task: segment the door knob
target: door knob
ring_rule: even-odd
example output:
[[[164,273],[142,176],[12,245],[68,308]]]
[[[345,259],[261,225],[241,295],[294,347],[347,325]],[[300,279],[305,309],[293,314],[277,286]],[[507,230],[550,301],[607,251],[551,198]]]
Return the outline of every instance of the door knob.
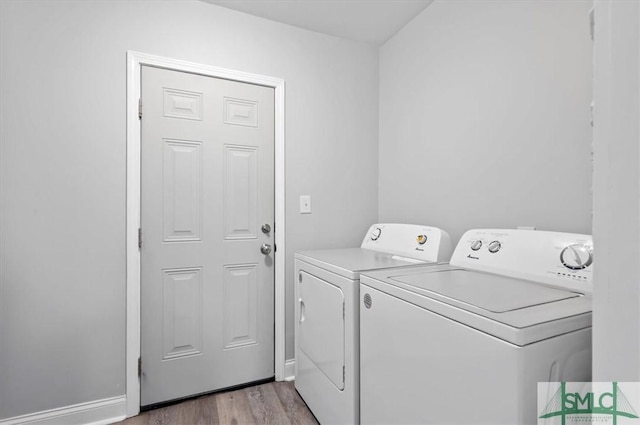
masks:
[[[260,249],[262,254],[267,255],[271,253],[272,249],[271,245],[267,244],[263,244]]]

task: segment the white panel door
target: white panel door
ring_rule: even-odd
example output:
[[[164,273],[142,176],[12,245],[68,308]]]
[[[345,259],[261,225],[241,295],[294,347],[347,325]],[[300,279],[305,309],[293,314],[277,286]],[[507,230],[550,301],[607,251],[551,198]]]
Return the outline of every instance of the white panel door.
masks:
[[[142,120],[141,275],[141,405],[145,406],[268,378],[274,377],[274,252],[263,253],[261,249],[265,244],[273,248],[274,196],[274,92],[271,88],[144,66],[141,83],[143,112]]]

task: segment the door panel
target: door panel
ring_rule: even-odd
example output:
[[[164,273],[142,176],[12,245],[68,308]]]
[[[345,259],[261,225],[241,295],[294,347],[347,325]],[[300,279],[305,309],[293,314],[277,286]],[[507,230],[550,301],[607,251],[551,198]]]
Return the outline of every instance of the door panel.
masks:
[[[162,326],[163,332],[163,360],[167,360],[201,353],[202,341],[202,310],[201,306],[202,290],[201,268],[185,269],[164,270],[163,295],[163,322]]]
[[[257,149],[252,147],[234,146],[225,145],[225,165],[224,210],[225,239],[256,239],[257,221]]]
[[[302,279],[299,285],[300,305],[299,330],[298,336],[300,349],[331,381],[340,390],[344,389],[345,343],[344,294],[340,288],[326,281],[305,272],[301,272]]]
[[[224,334],[225,348],[231,348],[257,344],[258,311],[257,294],[257,265],[225,266],[224,294],[225,294]]]
[[[274,373],[274,254],[265,255],[259,250],[262,244],[273,244],[273,234],[260,231],[261,224],[268,223],[273,227],[274,213],[274,96],[271,88],[144,66],[142,70],[142,176],[141,218],[143,237],[141,252],[141,351],[142,355],[141,402],[144,406],[272,377]]]
[[[202,193],[201,187],[202,181],[202,142],[195,142],[164,139],[163,176],[162,175],[163,192],[164,242],[185,241],[201,241]]]

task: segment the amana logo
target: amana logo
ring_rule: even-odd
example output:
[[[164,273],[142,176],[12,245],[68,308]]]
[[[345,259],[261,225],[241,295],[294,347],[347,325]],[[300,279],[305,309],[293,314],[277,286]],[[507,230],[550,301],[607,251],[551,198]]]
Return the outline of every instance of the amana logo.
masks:
[[[561,382],[563,383],[538,383],[538,424],[560,424],[558,425],[591,423],[620,425],[627,424],[640,424],[640,420],[636,410],[639,406],[640,383],[597,382],[591,383]],[[623,391],[621,386],[631,394],[629,398]],[[559,387],[553,392],[554,384]]]

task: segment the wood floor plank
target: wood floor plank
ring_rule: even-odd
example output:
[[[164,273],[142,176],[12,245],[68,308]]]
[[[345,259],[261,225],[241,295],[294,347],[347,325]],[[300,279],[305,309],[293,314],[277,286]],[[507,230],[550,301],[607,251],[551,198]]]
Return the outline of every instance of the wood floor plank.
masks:
[[[214,395],[195,400],[195,408],[194,406],[196,419],[192,422],[196,425],[220,425],[219,418],[217,408],[217,403]]]
[[[121,422],[117,423],[118,424],[135,425],[148,425],[148,418],[144,413],[127,419]]]
[[[200,424],[218,424],[217,410],[215,413],[215,417],[214,421],[204,422],[203,413],[203,408],[210,408],[211,403],[203,399],[196,399],[192,400],[188,400],[170,407],[168,413],[172,424],[191,424],[195,425]],[[215,401],[212,402],[215,406]]]
[[[275,425],[287,425],[291,423],[285,410],[281,403],[279,398],[272,385],[261,385],[247,388],[243,391],[246,393],[253,417],[256,424]]]
[[[295,389],[294,382],[274,382],[273,386],[282,404],[285,409],[292,424],[301,425],[317,425],[318,423],[316,419],[310,411]]]
[[[168,407],[156,409],[148,412],[147,413],[148,420],[147,425],[169,425],[173,423],[173,405]]]
[[[232,392],[222,393],[216,396],[217,410],[220,423],[227,425],[236,425],[253,424],[254,421],[250,406],[246,395],[242,390],[230,391]]]
[[[259,385],[237,390],[209,395],[165,407],[144,412],[139,415],[120,422],[120,425],[264,425],[270,424],[277,425],[295,424],[300,425],[317,425],[318,423],[296,391],[293,382],[272,382],[265,384]]]

